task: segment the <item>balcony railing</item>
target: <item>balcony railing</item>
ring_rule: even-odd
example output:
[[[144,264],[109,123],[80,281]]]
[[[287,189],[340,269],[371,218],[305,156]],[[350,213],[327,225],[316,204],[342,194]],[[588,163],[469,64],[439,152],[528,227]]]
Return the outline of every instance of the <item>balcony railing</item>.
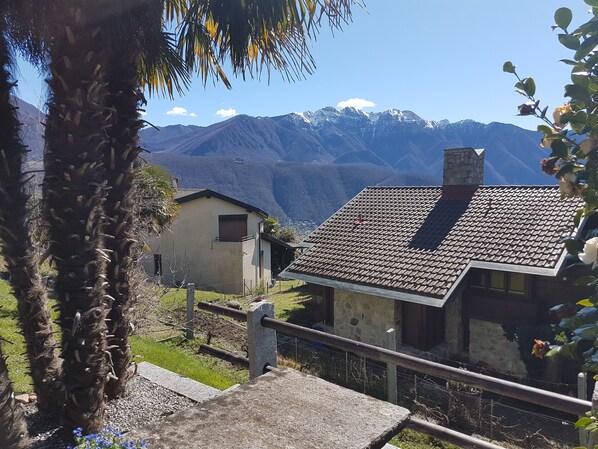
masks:
[[[221,242],[243,242],[255,239],[255,235],[248,235],[246,236],[238,238],[223,237],[219,237],[221,236],[216,237],[216,241]]]

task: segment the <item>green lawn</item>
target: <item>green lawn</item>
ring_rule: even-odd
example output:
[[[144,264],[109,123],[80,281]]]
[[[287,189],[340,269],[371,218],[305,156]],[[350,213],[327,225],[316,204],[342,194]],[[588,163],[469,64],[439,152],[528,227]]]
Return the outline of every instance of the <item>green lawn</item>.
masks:
[[[132,350],[137,362],[146,361],[219,389],[225,389],[237,383],[247,382],[248,378],[247,371],[232,368],[226,363],[214,358],[197,354],[196,350],[199,342],[187,346],[183,339],[160,343],[149,337],[132,336],[131,341]],[[27,374],[28,364],[23,337],[19,333],[17,314],[16,300],[10,292],[9,284],[5,280],[0,280],[0,341],[3,353],[7,358],[9,373],[16,394],[32,391],[30,376]],[[184,307],[186,294],[185,290],[172,290],[161,300],[167,303],[177,301]],[[197,297],[203,299],[207,296],[216,298],[217,294],[210,292],[197,292]]]
[[[215,358],[195,353],[192,349],[178,344],[182,342],[182,339],[161,343],[137,336],[133,336],[130,340],[136,363],[145,361],[177,373],[181,375],[221,390],[225,389],[237,383],[242,383],[248,381],[248,372],[227,367]]]
[[[459,449],[459,447],[442,441],[438,439],[418,432],[410,429],[405,429],[392,439],[389,443],[402,449]]]
[[[10,292],[10,287],[6,281],[0,279],[0,342],[4,356],[7,357],[7,361],[10,369],[9,374],[13,384],[14,389],[17,394],[31,391],[31,377],[27,374],[28,368],[28,363],[25,354],[25,346],[23,337],[19,332],[19,328],[17,320],[17,314],[16,301],[14,297]]]

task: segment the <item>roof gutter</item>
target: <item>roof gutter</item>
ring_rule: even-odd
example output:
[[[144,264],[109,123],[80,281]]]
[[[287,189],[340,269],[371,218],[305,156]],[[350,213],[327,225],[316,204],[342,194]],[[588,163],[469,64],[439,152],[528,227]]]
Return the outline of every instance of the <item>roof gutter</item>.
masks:
[[[470,261],[445,295],[441,298],[437,298],[400,291],[331,279],[294,272],[285,270],[279,274],[280,277],[294,279],[325,286],[335,288],[382,297],[440,308],[445,304],[459,285],[470,269],[475,268],[520,273],[534,275],[549,276],[553,277],[557,275],[561,268],[567,253],[564,250],[554,268],[547,268],[498,263],[479,261]]]
[[[553,277],[557,275],[561,269],[567,254],[567,250],[563,250],[557,262],[553,268],[539,267],[480,261],[470,261],[445,295],[441,298],[436,298],[400,291],[331,279],[294,272],[288,270],[289,267],[279,274],[280,277],[294,279],[325,286],[335,288],[387,298],[440,308],[445,304],[471,268],[476,268],[534,275],[549,276]],[[573,230],[573,235],[578,236],[585,224],[587,219],[585,216],[580,222],[579,226]]]

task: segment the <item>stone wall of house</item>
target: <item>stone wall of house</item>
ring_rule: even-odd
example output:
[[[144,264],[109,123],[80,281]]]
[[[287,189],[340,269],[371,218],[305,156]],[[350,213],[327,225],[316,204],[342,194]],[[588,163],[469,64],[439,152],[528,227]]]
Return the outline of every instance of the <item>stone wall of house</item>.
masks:
[[[449,301],[445,304],[445,342],[444,347],[446,352],[444,355],[448,357],[461,354],[463,350],[463,336],[462,313],[462,296],[460,291],[457,294],[453,295]]]
[[[396,322],[397,301],[391,299],[343,290],[335,289],[334,294],[334,334],[382,347],[386,347],[387,338],[386,333],[388,329],[395,328],[397,335],[400,335],[400,329]]]
[[[504,334],[504,330],[500,324],[470,318],[469,323],[470,339],[469,346],[469,356],[471,364],[481,362],[503,372],[509,373],[517,375],[526,376],[527,372],[524,364],[521,360],[521,356],[516,342],[507,340]]]

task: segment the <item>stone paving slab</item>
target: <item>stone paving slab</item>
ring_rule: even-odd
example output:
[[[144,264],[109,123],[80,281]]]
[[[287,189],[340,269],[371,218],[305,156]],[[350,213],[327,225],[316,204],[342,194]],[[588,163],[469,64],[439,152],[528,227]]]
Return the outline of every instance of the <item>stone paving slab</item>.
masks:
[[[220,390],[214,388],[175,373],[147,362],[140,362],[137,367],[137,373],[141,376],[153,382],[179,394],[187,397],[197,402],[201,402],[212,398],[222,393]]]
[[[158,423],[149,425],[131,432],[132,436],[149,442],[153,449],[203,448],[238,449],[379,449],[404,427],[409,416],[409,410],[341,387],[312,376],[289,369],[277,369],[244,385],[227,391],[194,407],[178,412]]]

